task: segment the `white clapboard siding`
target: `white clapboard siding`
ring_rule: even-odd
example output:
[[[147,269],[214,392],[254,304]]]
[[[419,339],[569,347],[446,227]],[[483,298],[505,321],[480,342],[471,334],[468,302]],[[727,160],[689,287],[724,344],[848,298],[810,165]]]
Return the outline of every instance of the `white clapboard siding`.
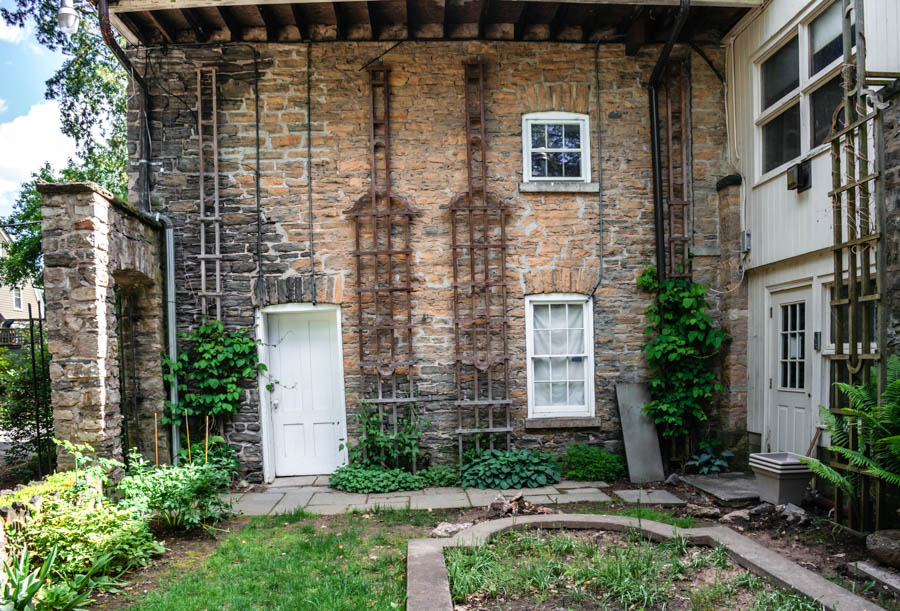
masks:
[[[881,72],[900,73],[900,14],[900,0],[865,0],[865,11],[867,42],[867,70],[873,72]]]

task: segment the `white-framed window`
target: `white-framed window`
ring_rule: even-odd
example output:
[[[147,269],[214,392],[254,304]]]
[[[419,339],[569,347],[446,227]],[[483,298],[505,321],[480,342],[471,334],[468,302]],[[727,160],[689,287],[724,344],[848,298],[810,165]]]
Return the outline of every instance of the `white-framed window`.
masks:
[[[762,181],[783,171],[791,164],[823,147],[831,127],[834,110],[841,103],[843,94],[839,75],[842,56],[842,24],[840,0],[829,3],[824,2],[767,48],[756,62],[756,122],[758,130],[758,176]],[[850,33],[855,37],[855,26]]]
[[[594,412],[592,300],[586,295],[555,293],[526,296],[526,327],[528,406],[529,417],[592,417]]]
[[[557,181],[590,182],[591,173],[590,162],[590,132],[588,115],[563,112],[540,112],[524,114],[522,118],[523,152],[523,182]]]
[[[13,308],[16,310],[22,310],[23,308],[22,289],[19,287],[13,287]]]

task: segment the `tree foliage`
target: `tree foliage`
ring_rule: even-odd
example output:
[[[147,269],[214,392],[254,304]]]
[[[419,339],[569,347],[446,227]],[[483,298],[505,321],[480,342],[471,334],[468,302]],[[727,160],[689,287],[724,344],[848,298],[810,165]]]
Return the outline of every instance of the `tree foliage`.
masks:
[[[719,384],[714,358],[727,337],[726,333],[716,328],[707,311],[706,288],[701,284],[681,278],[667,278],[660,282],[654,267],[648,266],[638,278],[638,285],[646,291],[657,293],[659,299],[646,309],[650,324],[645,330],[647,340],[643,349],[648,358],[651,373],[648,383],[651,400],[643,409],[662,429],[663,435],[669,437],[688,434],[693,426],[708,419],[707,409],[714,393],[724,388]]]

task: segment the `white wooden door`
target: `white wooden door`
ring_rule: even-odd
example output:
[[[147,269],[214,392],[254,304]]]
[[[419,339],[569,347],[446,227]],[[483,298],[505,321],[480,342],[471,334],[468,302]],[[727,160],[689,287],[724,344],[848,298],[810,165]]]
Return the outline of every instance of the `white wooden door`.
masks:
[[[773,452],[786,451],[805,454],[809,445],[815,423],[814,407],[812,403],[812,345],[810,288],[804,288],[776,293],[773,297],[772,315],[770,319],[772,343],[770,350],[773,366],[770,375],[771,398],[767,426],[769,438],[765,448]]]
[[[345,462],[345,452],[339,449],[345,430],[345,420],[340,339],[335,310],[269,314],[266,321],[270,376],[276,383],[269,402],[274,438],[275,476],[329,474]]]

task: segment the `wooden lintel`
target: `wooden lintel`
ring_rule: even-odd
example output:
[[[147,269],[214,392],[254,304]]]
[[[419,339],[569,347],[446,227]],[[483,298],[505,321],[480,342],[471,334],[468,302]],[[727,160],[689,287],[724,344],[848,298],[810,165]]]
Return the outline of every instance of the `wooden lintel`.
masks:
[[[173,44],[173,38],[166,28],[163,25],[158,18],[154,15],[152,11],[146,11],[146,15],[153,24],[166,40],[166,41]]]
[[[134,12],[154,10],[232,6],[242,6],[280,4],[284,4],[285,0],[120,0],[110,6],[110,13]],[[533,2],[559,2],[583,4],[618,5],[651,6],[680,6],[680,0],[529,0]],[[697,7],[755,8],[763,5],[763,0],[692,0],[691,5]],[[336,2],[385,1],[388,0],[332,0]],[[318,3],[320,0],[293,0],[299,3]]]

